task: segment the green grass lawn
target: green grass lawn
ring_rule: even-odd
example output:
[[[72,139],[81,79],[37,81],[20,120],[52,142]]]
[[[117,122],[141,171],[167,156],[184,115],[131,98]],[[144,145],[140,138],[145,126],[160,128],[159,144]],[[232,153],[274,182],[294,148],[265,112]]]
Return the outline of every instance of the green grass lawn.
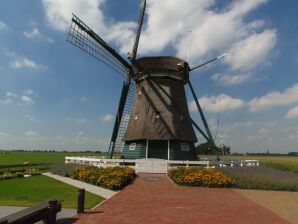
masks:
[[[65,160],[65,156],[97,156],[106,155],[104,154],[91,153],[87,153],[59,152],[8,152],[6,153],[0,152],[0,165],[8,165],[23,164],[24,162],[37,163],[63,163]]]
[[[50,199],[57,199],[64,200],[62,204],[64,208],[76,208],[77,202],[78,188],[69,185],[46,176],[42,175],[25,178],[21,178],[6,180],[0,180],[0,205],[21,206],[30,206],[37,203]],[[86,195],[85,208],[91,208],[100,203],[104,199],[101,197],[86,191]]]
[[[250,189],[276,190],[294,191],[298,191],[298,174],[294,172],[286,171],[278,169],[271,167],[260,166],[258,167],[236,167],[230,168],[231,167],[222,168],[218,169],[222,171],[226,174],[236,180],[236,182],[234,186],[239,188]]]
[[[225,160],[243,160],[247,159],[260,160],[260,164],[264,166],[269,167],[275,168],[280,170],[289,171],[293,172],[298,173],[298,157],[284,156],[223,156],[222,159]]]

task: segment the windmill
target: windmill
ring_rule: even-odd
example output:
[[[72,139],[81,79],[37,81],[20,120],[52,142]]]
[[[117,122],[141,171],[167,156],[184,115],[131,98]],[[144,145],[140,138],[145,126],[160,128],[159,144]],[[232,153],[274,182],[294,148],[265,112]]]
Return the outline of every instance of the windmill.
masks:
[[[122,157],[127,159],[148,158],[155,158],[175,160],[197,160],[194,143],[198,141],[194,129],[194,128],[215,148],[214,140],[192,85],[189,78],[189,73],[194,70],[218,59],[223,56],[217,57],[191,69],[185,60],[170,56],[148,57],[137,58],[137,54],[139,41],[146,8],[146,0],[141,0],[141,4],[137,30],[132,52],[128,54],[128,61],[124,58],[74,14],[68,35],[67,41],[91,55],[115,70],[125,78],[115,119],[114,126],[109,147],[109,156],[111,159],[115,151],[122,151]],[[184,87],[188,84],[199,112],[205,131],[191,119],[188,109],[186,96]]]

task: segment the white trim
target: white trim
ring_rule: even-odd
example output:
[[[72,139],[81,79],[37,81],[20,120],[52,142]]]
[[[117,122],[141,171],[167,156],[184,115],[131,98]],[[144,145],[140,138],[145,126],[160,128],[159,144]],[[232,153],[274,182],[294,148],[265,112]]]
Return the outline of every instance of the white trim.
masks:
[[[148,139],[146,139],[146,160],[148,157],[148,146],[149,142],[148,144]]]
[[[134,143],[130,143],[129,147],[129,151],[134,151],[136,149],[137,145],[137,143],[133,142]]]
[[[170,140],[168,140],[168,160],[170,160]]]

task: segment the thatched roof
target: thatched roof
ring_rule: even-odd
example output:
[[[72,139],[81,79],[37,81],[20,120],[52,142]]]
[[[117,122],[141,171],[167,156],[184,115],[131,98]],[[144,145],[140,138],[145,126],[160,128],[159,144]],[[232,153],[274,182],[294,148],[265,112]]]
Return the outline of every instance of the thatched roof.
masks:
[[[185,83],[187,82],[188,78],[188,71],[189,67],[187,62],[181,59],[174,57],[168,56],[165,56],[161,57],[146,57],[140,58],[133,62],[132,66],[133,70],[133,73],[132,78],[136,80],[142,79],[148,75],[155,76],[160,75],[167,74],[167,77],[170,78],[181,80]]]

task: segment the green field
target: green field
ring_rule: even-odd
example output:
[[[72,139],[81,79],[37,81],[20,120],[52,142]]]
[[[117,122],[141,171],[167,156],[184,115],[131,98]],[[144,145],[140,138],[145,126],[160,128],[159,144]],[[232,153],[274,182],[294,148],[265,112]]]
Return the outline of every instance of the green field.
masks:
[[[223,156],[222,159],[225,160],[248,160],[246,159],[255,160],[260,160],[260,164],[264,166],[269,167],[275,168],[280,170],[289,171],[295,172],[298,173],[298,157],[288,156]]]
[[[26,162],[33,163],[63,163],[65,160],[65,156],[106,156],[106,154],[102,153],[103,154],[93,153],[84,153],[64,152],[4,152],[0,152],[0,165],[9,165],[22,164]]]
[[[51,199],[55,199],[64,200],[62,204],[64,208],[76,208],[77,202],[78,188],[74,187],[51,178],[43,175],[39,176],[35,176],[26,178],[21,178],[6,180],[0,180],[0,205],[19,206],[30,206],[34,204],[39,203],[43,201]],[[103,199],[103,198],[92,193],[86,192],[85,208],[91,208],[100,203]]]

